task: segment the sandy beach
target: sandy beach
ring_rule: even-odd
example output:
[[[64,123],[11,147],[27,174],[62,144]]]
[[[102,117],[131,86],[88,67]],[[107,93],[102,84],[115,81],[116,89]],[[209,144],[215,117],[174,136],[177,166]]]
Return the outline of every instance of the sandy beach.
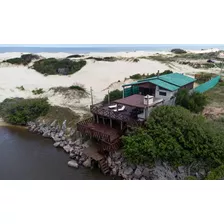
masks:
[[[111,62],[88,60],[87,65],[73,75],[65,76],[53,75],[49,76],[45,76],[26,66],[16,66],[3,63],[0,66],[0,102],[7,98],[14,97],[32,98],[37,97],[31,91],[37,88],[42,88],[46,92],[40,97],[48,97],[49,101],[52,105],[65,106],[77,111],[82,112],[81,108],[89,106],[91,102],[89,97],[82,99],[74,97],[70,98],[58,93],[56,94],[49,89],[53,87],[60,87],[58,86],[68,87],[76,83],[83,84],[88,92],[92,86],[94,98],[94,104],[102,100],[107,92],[107,88],[109,87],[110,91],[123,88],[121,86],[125,83],[133,81],[124,79],[136,73],[144,74],[143,73],[147,74],[155,73],[158,71],[171,70],[174,72],[184,73],[190,75],[196,72],[204,70],[195,69],[187,65],[181,65],[177,63],[172,63],[172,66],[156,61],[145,59],[140,59],[138,63],[121,60]],[[133,58],[152,55],[160,53],[164,55],[171,54],[170,52],[118,52],[116,53],[92,53],[85,55],[85,58],[90,56],[95,57],[122,57]],[[39,55],[45,58],[53,57],[56,58],[64,58],[70,55],[69,53],[39,53]],[[22,53],[0,53],[0,62],[6,59],[20,57]],[[210,49],[205,52],[210,52],[217,51],[217,49]],[[16,88],[22,86],[26,89],[23,91]]]

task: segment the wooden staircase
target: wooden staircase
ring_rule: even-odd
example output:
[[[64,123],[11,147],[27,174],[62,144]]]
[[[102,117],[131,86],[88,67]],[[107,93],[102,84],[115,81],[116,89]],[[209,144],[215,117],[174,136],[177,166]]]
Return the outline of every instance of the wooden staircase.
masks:
[[[108,174],[110,172],[109,169],[108,164],[106,162],[104,158],[102,158],[102,159],[98,161],[100,166],[100,168],[104,175]]]

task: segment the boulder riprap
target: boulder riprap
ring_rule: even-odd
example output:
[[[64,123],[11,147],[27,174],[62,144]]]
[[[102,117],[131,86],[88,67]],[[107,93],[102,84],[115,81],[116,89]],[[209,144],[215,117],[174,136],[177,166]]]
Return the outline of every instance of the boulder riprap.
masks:
[[[77,168],[79,167],[78,163],[74,160],[70,160],[68,163],[68,166],[72,167]]]

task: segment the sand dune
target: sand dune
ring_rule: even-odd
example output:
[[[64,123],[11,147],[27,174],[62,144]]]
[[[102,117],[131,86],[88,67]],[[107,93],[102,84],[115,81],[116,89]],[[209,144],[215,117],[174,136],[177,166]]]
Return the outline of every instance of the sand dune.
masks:
[[[31,91],[37,88],[43,88],[46,92],[40,96],[48,97],[51,104],[62,106],[67,106],[74,110],[91,104],[90,98],[80,99],[67,98],[62,94],[56,94],[48,90],[52,87],[57,87],[59,86],[68,87],[75,83],[84,84],[88,91],[92,86],[94,98],[94,103],[96,103],[103,99],[107,92],[107,88],[110,87],[110,90],[121,88],[125,78],[137,73],[146,74],[156,73],[158,70],[163,71],[171,68],[174,71],[189,74],[200,71],[186,65],[181,65],[177,63],[173,63],[173,67],[161,63],[156,61],[142,59],[137,63],[125,61],[108,62],[88,60],[87,65],[75,74],[68,76],[62,76],[56,75],[48,76],[44,76],[32,69],[22,66],[14,66],[3,64],[0,67],[0,102],[6,98],[15,97],[20,97],[29,98],[36,97]],[[151,52],[134,52],[124,53],[93,53],[88,55],[95,56],[100,56],[102,57],[107,56],[136,57],[149,54]],[[63,58],[71,54],[65,53],[42,53],[38,55],[45,57],[50,57]],[[0,61],[9,58],[17,57],[21,55],[21,53],[4,53],[0,55]],[[22,91],[17,88],[22,85],[26,90]],[[126,83],[131,81],[130,79]]]

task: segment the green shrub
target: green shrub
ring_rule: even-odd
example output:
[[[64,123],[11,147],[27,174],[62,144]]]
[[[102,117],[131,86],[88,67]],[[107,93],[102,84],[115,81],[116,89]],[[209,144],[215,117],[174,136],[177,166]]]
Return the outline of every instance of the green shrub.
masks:
[[[80,70],[86,65],[86,61],[85,60],[73,61],[69,59],[63,59],[61,60],[53,58],[49,58],[47,59],[43,59],[35,62],[33,66],[34,69],[38,72],[48,75],[55,75],[60,73],[59,70],[60,69],[65,69],[67,74],[72,74]]]
[[[142,75],[138,73],[138,74],[131,75],[130,78],[131,79],[138,80],[143,78],[143,76]]]
[[[156,74],[155,73],[149,74],[151,75],[147,74],[148,75],[142,74],[142,75],[138,73],[139,74],[135,74],[129,77],[131,79],[138,80],[148,78],[156,77],[158,75],[163,75],[173,73],[171,70],[165,70],[164,72]]]
[[[112,91],[109,93],[110,102],[114,101],[115,100],[119,99],[123,97],[123,91],[121,90],[117,90],[119,89]],[[108,93],[104,98],[103,102],[106,103],[108,102]]]
[[[84,87],[77,85],[73,85],[69,87],[69,89],[78,90],[79,91],[86,92],[86,89]]]
[[[171,52],[177,54],[183,54],[187,53],[185,50],[177,48],[178,49],[172,49]]]
[[[193,114],[189,111],[179,106],[160,106],[153,110],[147,122],[144,130],[135,130],[132,135],[123,137],[124,149],[124,153],[131,162],[150,162],[158,160],[166,161],[175,167],[182,165],[189,165],[193,163],[201,163],[206,164],[206,167],[213,168],[221,165],[224,161],[224,142],[223,137],[224,131],[216,127],[216,128],[208,122],[201,116]]]
[[[41,88],[33,90],[32,89],[32,93],[35,95],[39,95],[44,93],[44,90]]]
[[[216,168],[210,172],[209,173],[207,177],[205,178],[208,180],[219,180],[224,178],[224,165],[222,165]]]
[[[26,89],[22,86],[18,87],[15,87],[18,89],[22,91],[24,91]]]
[[[184,179],[187,180],[196,180],[198,179],[194,176],[188,176]]]
[[[25,54],[23,55],[19,58],[15,58],[9,59],[3,62],[12,63],[10,64],[24,65],[28,65],[31,61],[35,59],[39,59],[39,56],[37,55],[29,54]]]
[[[42,116],[46,115],[49,109],[49,104],[47,100],[48,99],[29,99],[15,98],[13,99],[7,99],[3,101],[0,105],[0,113],[3,119],[7,122],[11,124],[18,125],[26,125],[28,121],[32,121],[34,120],[40,116]]]
[[[191,111],[192,112],[198,113],[203,111],[203,110],[207,104],[207,102],[206,95],[202,94],[203,93],[194,92],[191,94],[190,94],[188,89],[180,89],[177,94],[176,97],[176,105],[179,105]]]

